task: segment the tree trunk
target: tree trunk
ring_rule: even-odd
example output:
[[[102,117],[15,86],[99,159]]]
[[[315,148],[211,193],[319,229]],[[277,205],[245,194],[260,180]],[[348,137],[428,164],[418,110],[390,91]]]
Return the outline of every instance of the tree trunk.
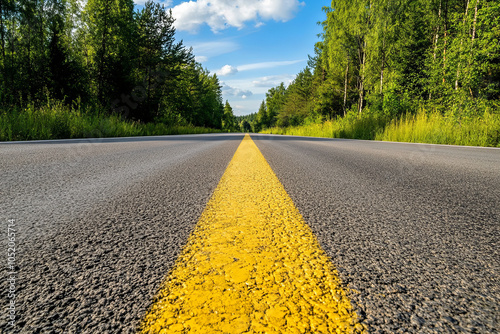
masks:
[[[98,99],[100,103],[103,103],[104,97],[103,90],[104,92],[104,78],[105,62],[107,42],[108,18],[110,14],[109,2],[107,0],[106,2],[104,14],[104,20],[102,37],[101,44],[101,55],[99,61],[100,62],[99,67],[98,90]]]
[[[11,48],[10,49],[10,69],[14,69],[14,64],[15,44],[15,40],[11,33],[10,39],[11,38],[10,42],[9,43]],[[10,80],[9,85],[10,89],[12,89],[14,81],[14,71],[10,70]],[[15,30],[14,29],[15,23],[15,17],[11,17],[11,31]],[[13,95],[12,92],[11,95]]]
[[[41,2],[38,13],[39,13],[39,32],[40,36],[39,47],[40,47],[39,54],[37,57],[38,62],[37,67],[37,71],[39,72],[37,76],[37,85],[38,85],[37,89],[41,88],[44,84],[44,78],[46,74],[46,70],[45,53],[45,48],[44,41],[45,43],[44,24],[44,1]]]
[[[473,28],[471,44],[471,52],[474,43],[476,28],[478,12],[478,8],[479,0],[477,0],[475,7],[475,11],[473,23]]]
[[[5,48],[4,21],[4,0],[0,0],[0,33],[2,53],[2,65],[5,69],[5,57],[6,59],[5,52]]]
[[[28,29],[28,43],[27,47],[28,59],[28,81],[29,87],[28,87],[30,94],[33,86],[32,81],[33,76],[32,73],[31,46],[31,38],[32,40],[31,33],[31,24],[28,24],[29,28]]]
[[[366,53],[366,40],[365,38],[363,45],[361,69],[361,74],[359,92],[359,114],[361,114],[363,108],[364,96],[364,87],[365,73]]]
[[[152,87],[151,76],[151,66],[148,66],[147,72],[148,72],[147,94],[146,101],[146,111],[147,115],[145,117],[149,122],[150,113],[151,115],[150,106],[150,99]]]
[[[447,23],[448,23],[447,19],[448,9],[448,2],[447,0],[445,5],[444,12],[444,38],[443,36],[444,41],[443,60],[443,77],[442,79],[443,85],[446,81],[446,62],[447,58],[446,57],[447,47],[448,27]]]
[[[440,30],[439,22],[441,18],[442,6],[442,0],[440,2],[438,14],[438,24],[436,28],[436,32],[433,44],[434,46],[433,60],[435,61],[436,60],[437,46],[439,35],[439,28]]]
[[[348,80],[349,62],[349,58],[348,56],[347,61],[345,76],[345,80],[344,95],[343,107],[344,111],[344,118],[346,115],[346,106],[347,96]]]
[[[459,58],[459,62],[457,68],[457,72],[455,84],[455,90],[458,90],[459,79],[460,73],[461,63]],[[466,7],[463,22],[464,34],[465,36],[465,30],[468,13],[468,11],[470,0],[467,0],[467,4]],[[460,57],[462,53],[462,48],[464,39],[462,36],[459,51],[459,57]]]
[[[444,42],[443,59],[443,76],[442,80],[443,84],[445,83],[446,69],[446,53],[447,41],[446,36],[447,38],[447,34],[446,25],[445,27],[444,38]]]
[[[471,40],[471,45],[469,57],[468,68],[469,70],[472,63],[473,52],[474,48],[474,44],[476,29],[477,20],[478,12],[478,8],[479,0],[477,0],[476,3],[475,8],[475,12],[473,22],[473,28]],[[471,95],[473,98],[473,94],[471,88],[469,87],[470,93],[471,91]]]
[[[384,33],[382,49],[382,58],[381,67],[380,86],[380,93],[382,96],[383,92],[384,72],[385,66],[385,33]]]
[[[434,47],[433,56],[433,65],[436,61],[437,49],[439,35],[440,25],[439,25],[441,17],[442,9],[442,0],[440,0],[439,6],[438,17],[438,23],[436,27],[436,32],[433,43],[433,49]],[[433,91],[429,92],[429,98],[427,99],[431,100],[432,98],[432,92]]]

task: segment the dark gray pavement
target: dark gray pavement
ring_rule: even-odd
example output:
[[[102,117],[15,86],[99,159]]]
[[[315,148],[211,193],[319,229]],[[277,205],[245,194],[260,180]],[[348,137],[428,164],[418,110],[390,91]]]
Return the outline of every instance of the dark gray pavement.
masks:
[[[7,293],[0,294],[3,313],[0,318],[0,333],[133,333],[160,284],[174,262],[244,135],[230,135],[207,135],[18,143],[0,143],[0,219],[2,223],[1,250],[7,251],[7,219],[16,220],[16,326],[12,331],[7,322]],[[500,149],[487,149],[259,135],[251,135],[336,266],[347,288],[361,320],[374,333],[497,333],[500,327],[500,264],[499,247],[500,225]],[[7,258],[4,254],[2,277],[7,275]],[[4,279],[3,290],[9,288]]]
[[[19,229],[16,235],[17,278],[16,285],[16,326],[12,329],[7,322],[8,295],[3,292],[0,297],[1,312],[0,333],[134,333],[161,282],[171,268],[244,135],[216,135],[103,140],[59,141],[31,144],[0,144],[0,218],[2,222],[2,237],[0,243],[3,255],[2,278],[6,276],[7,252],[7,219],[15,219]],[[8,288],[8,282],[2,279],[2,291]]]
[[[371,333],[499,333],[500,327],[500,150],[476,148],[291,137],[253,135],[252,137],[338,269],[345,284],[351,291],[351,297],[361,319]]]

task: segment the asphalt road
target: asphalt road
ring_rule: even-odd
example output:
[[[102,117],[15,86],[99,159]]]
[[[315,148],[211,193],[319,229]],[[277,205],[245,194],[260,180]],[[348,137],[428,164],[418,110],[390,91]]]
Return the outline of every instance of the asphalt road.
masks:
[[[234,134],[0,144],[0,215],[2,230],[0,246],[3,251],[2,277],[8,277],[7,258],[7,219],[14,219],[16,226],[16,326],[8,325],[8,293],[0,295],[3,313],[0,319],[0,333],[134,333],[162,280],[171,268],[244,135]],[[497,333],[500,328],[500,150],[260,135],[252,135],[253,139],[269,163],[338,270],[360,319],[374,333],[418,332],[423,333]],[[9,290],[9,282],[3,279],[3,291]]]

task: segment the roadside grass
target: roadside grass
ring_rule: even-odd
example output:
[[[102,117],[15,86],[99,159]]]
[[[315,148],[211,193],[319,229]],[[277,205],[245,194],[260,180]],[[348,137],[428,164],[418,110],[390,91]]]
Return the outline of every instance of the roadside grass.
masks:
[[[420,112],[415,115],[406,115],[399,119],[393,121],[385,127],[384,131],[376,135],[375,140],[421,143],[428,143],[471,146],[500,147],[500,114],[496,114],[485,112],[481,117],[475,117],[458,119],[454,117],[447,117],[439,113],[428,113]]]
[[[345,118],[339,118],[335,120],[290,127],[284,128],[274,127],[261,131],[261,133],[303,136],[325,137],[330,138],[365,139],[368,140],[374,139],[377,133],[383,130],[388,121],[384,118],[370,115],[359,117],[355,113],[350,113]]]
[[[361,116],[351,113],[344,117],[334,120],[300,126],[281,128],[275,127],[262,131],[260,133],[303,136],[374,140],[402,142],[425,143],[457,145],[474,146],[500,147],[500,114],[487,111],[480,116],[458,118],[454,116],[447,116],[437,112],[427,112],[422,109],[416,114],[409,113],[393,120],[386,116],[368,113]]]
[[[88,138],[123,137],[143,136],[189,134],[217,133],[222,131],[212,129],[187,125],[178,125],[170,126],[160,123],[142,123],[124,120],[119,115],[107,115],[79,107],[69,107],[60,102],[49,103],[38,108],[31,104],[21,110],[15,109],[7,111],[0,109],[0,141],[42,140],[57,139]]]

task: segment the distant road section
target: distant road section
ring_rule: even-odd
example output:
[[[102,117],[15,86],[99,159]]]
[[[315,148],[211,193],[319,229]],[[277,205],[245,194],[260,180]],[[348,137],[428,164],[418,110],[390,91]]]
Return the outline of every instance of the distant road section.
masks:
[[[163,280],[172,268],[242,140],[243,134],[209,135],[57,141],[26,143],[0,143],[0,217],[2,224],[1,250],[6,255],[8,247],[7,228],[9,220],[15,221],[15,284],[4,280],[4,292],[13,287],[16,297],[1,293],[0,333],[135,333]],[[251,135],[253,140],[271,167],[336,268],[361,323],[372,332],[455,333],[459,332],[496,333],[500,327],[500,149],[489,149],[261,135]],[[15,327],[9,324],[9,305],[15,301]],[[4,255],[1,277],[9,277],[8,258]]]

